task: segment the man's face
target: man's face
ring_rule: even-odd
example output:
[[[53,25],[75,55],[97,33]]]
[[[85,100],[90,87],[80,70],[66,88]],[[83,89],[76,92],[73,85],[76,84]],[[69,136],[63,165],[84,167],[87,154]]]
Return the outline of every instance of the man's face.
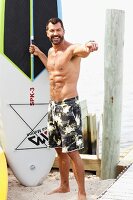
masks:
[[[58,23],[54,25],[55,24],[50,23],[48,24],[47,37],[48,37],[52,44],[57,45],[58,45],[63,41],[64,37],[64,32],[63,28],[62,28],[60,23],[58,21]]]

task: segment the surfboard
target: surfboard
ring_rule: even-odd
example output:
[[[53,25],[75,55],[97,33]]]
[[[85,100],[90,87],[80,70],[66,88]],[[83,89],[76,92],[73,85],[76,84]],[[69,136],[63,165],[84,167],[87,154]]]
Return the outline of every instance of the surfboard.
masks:
[[[3,150],[0,145],[0,200],[7,200],[8,183],[8,177],[7,164],[5,155]]]
[[[41,184],[47,176],[53,164],[55,157],[55,150],[48,147],[47,120],[47,114],[49,99],[49,86],[48,73],[45,67],[37,57],[32,57],[29,52],[30,39],[34,40],[35,44],[47,55],[48,50],[51,45],[46,36],[45,31],[45,26],[48,19],[52,17],[61,17],[61,2],[58,0],[41,0],[37,1],[33,0],[28,1],[20,0],[1,0],[0,4],[0,77],[0,130],[2,143],[8,163],[14,174],[21,184],[28,186],[36,186]]]

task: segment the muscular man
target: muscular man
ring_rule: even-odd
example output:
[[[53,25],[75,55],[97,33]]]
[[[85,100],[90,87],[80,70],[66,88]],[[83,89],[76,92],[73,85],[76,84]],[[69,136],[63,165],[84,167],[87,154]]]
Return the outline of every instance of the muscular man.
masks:
[[[92,52],[98,50],[98,45],[93,41],[88,42],[85,44],[72,44],[64,39],[64,35],[65,31],[62,21],[58,18],[51,18],[48,22],[46,26],[46,32],[47,36],[51,42],[52,46],[48,53],[48,59],[45,55],[38,47],[34,45],[30,45],[29,52],[39,57],[46,67],[49,73],[50,87],[50,95],[51,99],[49,104],[48,115],[48,122],[49,144],[51,148],[55,148],[58,155],[59,165],[61,180],[60,186],[51,193],[64,193],[70,191],[69,184],[69,172],[70,160],[71,158],[74,173],[78,186],[78,200],[86,200],[86,196],[84,174],[84,169],[83,164],[78,151],[79,149],[83,148],[83,143],[81,121],[81,112],[78,98],[77,85],[80,69],[80,64],[81,58],[85,58]]]

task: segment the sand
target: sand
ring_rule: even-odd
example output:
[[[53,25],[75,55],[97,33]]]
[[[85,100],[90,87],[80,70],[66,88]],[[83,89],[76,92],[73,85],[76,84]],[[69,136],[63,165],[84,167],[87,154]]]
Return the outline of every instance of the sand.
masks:
[[[20,184],[20,183],[13,174],[11,170],[9,168],[8,171],[9,175],[8,192],[8,200],[77,200],[77,184],[75,180],[74,176],[72,172],[70,172],[70,178],[69,176],[70,182],[70,186],[71,190],[69,193],[48,195],[49,192],[58,187],[60,180],[60,178],[58,170],[51,170],[51,171],[48,175],[48,177],[44,180],[42,185],[34,187],[26,187]],[[97,199],[98,196],[109,187],[111,186],[114,181],[113,179],[103,180],[90,173],[86,172],[85,179],[86,188],[87,196],[87,200],[93,200]]]

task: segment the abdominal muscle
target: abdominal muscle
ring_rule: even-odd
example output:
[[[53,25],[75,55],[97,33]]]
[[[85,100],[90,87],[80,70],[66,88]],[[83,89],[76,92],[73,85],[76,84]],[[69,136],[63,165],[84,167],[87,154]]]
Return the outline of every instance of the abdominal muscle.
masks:
[[[58,101],[56,102],[60,101],[74,97],[78,95],[77,92],[77,81],[73,80],[74,81],[67,79],[69,78],[65,78],[61,76],[57,76],[59,77],[50,78],[50,92],[51,100]]]

